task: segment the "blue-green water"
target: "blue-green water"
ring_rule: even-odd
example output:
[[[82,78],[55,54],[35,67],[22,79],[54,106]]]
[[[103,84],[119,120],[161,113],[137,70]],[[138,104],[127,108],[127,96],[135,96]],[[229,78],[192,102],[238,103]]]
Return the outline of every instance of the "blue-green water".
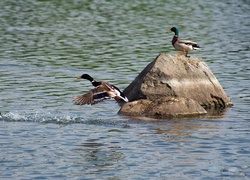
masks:
[[[250,2],[246,0],[234,1],[155,1],[86,1],[18,1],[0,0],[0,111],[3,115],[0,119],[0,179],[7,179],[199,179],[250,179],[250,170],[250,95],[249,90],[250,78]],[[87,91],[92,87],[89,82],[76,80],[76,77],[84,73],[88,73],[98,80],[108,81],[123,89],[137,76],[140,71],[160,53],[176,54],[171,44],[172,35],[165,32],[173,26],[179,27],[181,38],[196,41],[204,49],[189,54],[204,58],[235,105],[217,116],[199,117],[187,120],[169,120],[169,119],[141,121],[115,114],[120,108],[118,104],[111,100],[91,106],[77,106],[72,104],[72,97]]]

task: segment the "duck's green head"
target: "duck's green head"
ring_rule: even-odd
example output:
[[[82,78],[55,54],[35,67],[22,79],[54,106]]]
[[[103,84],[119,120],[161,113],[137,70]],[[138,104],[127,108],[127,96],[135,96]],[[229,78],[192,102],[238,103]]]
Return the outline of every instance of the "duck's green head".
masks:
[[[174,27],[173,27],[166,32],[174,32],[177,37],[179,35],[178,30],[178,28]]]

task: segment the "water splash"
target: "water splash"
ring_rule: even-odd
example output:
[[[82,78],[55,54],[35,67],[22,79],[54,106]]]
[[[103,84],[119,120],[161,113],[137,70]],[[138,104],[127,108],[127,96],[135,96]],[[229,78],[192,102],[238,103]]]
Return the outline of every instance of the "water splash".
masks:
[[[85,121],[85,118],[68,114],[63,114],[47,113],[49,112],[43,113],[39,112],[31,113],[10,112],[6,113],[1,113],[0,120],[5,121],[11,121],[28,122],[32,122],[51,123],[67,124],[72,123],[80,123]]]
[[[94,118],[91,116],[87,117],[87,114],[69,113],[68,114],[47,112],[41,112],[29,113],[14,111],[16,112],[12,112],[2,113],[0,115],[0,121],[13,122],[30,122],[47,123],[66,124],[64,125],[79,123],[92,125],[109,126],[120,126],[124,128],[128,128],[132,127],[128,124],[128,119],[125,118],[117,119],[118,115],[113,118],[109,118],[109,119],[99,117]]]

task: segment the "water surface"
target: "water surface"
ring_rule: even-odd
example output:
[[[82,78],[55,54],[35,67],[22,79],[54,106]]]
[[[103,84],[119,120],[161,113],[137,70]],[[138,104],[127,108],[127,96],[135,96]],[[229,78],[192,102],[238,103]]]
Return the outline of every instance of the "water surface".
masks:
[[[138,1],[134,2],[106,1],[18,1],[1,0],[0,5],[0,55],[0,112],[2,113],[0,129],[0,179],[192,179],[250,179],[250,172],[250,139],[249,110],[250,104],[249,83],[250,71],[249,67],[250,51],[250,1],[212,1],[206,2],[194,1]],[[118,115],[119,105],[111,100],[92,106],[77,106],[72,104],[72,97],[87,91],[91,88],[90,82],[76,80],[76,77],[84,73],[88,73],[98,80],[106,80],[123,89],[160,53],[177,54],[171,44],[172,34],[165,31],[173,26],[179,27],[181,38],[193,40],[203,47],[201,51],[192,52],[189,54],[203,58],[210,67],[232,101],[234,106],[217,115],[193,118],[185,120],[162,119],[157,121],[149,118],[146,122]]]

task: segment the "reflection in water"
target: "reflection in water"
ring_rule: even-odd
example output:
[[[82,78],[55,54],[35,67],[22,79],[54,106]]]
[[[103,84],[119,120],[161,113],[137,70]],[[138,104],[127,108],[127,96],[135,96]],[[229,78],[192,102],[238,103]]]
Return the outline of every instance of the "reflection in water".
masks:
[[[227,109],[206,109],[208,113],[208,114],[205,115],[204,118],[209,119],[222,119],[226,117],[227,116],[227,112],[231,109],[229,108],[225,108]]]
[[[109,171],[107,170],[114,168],[112,167],[123,158],[123,154],[119,151],[120,147],[118,146],[114,146],[112,145],[110,146],[107,144],[96,142],[94,141],[100,141],[96,139],[90,139],[85,143],[78,145],[80,147],[76,149],[77,153],[82,157],[82,161],[81,163],[84,169],[87,168],[88,170],[87,174],[92,174],[99,173],[105,171]]]
[[[218,131],[218,125],[216,122],[217,122],[216,120],[213,124],[213,120],[190,120],[184,119],[186,120],[180,119],[177,120],[170,120],[166,123],[162,122],[159,122],[160,125],[155,125],[154,132],[156,134],[160,134],[165,136],[167,141],[172,142],[179,141],[183,141],[183,139],[187,138],[192,135],[202,131],[204,132],[204,129],[207,129],[207,133]]]

